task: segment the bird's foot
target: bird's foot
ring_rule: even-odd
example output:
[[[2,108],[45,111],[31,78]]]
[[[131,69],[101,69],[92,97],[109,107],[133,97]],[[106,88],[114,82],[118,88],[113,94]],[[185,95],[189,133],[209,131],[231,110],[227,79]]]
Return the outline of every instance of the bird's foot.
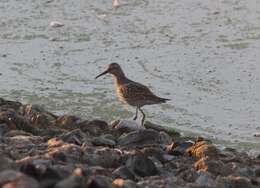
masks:
[[[145,128],[145,122],[143,118],[141,121],[141,126]]]

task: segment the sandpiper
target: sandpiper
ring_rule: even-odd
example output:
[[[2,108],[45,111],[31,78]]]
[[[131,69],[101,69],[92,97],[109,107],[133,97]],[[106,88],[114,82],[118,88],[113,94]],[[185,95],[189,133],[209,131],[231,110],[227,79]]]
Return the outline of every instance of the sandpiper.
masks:
[[[101,76],[106,74],[109,73],[113,75],[116,88],[117,95],[120,101],[129,105],[136,107],[136,113],[133,119],[136,120],[138,115],[138,109],[142,114],[141,125],[144,126],[145,115],[142,109],[140,108],[146,105],[150,105],[154,104],[165,103],[165,102],[170,99],[162,98],[161,98],[152,93],[149,88],[137,82],[135,82],[127,78],[124,73],[119,64],[115,63],[111,63],[104,72],[95,77],[97,78],[96,79]]]

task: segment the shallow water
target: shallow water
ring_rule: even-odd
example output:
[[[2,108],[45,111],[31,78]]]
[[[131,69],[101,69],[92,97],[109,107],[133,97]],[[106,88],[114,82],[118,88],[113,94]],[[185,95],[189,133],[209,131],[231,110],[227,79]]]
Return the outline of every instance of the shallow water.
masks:
[[[112,2],[103,0],[98,1],[80,0],[69,1],[53,0],[1,0],[0,5],[0,76],[1,80],[0,91],[1,97],[19,100],[26,103],[35,103],[44,105],[50,110],[59,114],[68,113],[77,115],[86,119],[101,118],[109,121],[116,118],[131,118],[135,112],[133,108],[120,104],[116,99],[113,82],[110,76],[106,76],[102,79],[94,80],[95,76],[102,71],[107,64],[113,62],[120,63],[128,76],[132,79],[146,84],[159,96],[172,99],[168,104],[149,106],[144,108],[149,120],[162,124],[175,127],[187,134],[200,134],[213,139],[218,143],[236,147],[248,151],[260,151],[260,138],[252,136],[260,131],[260,85],[259,80],[260,63],[260,0],[220,0],[216,1],[204,0],[146,0],[120,1],[121,5],[118,9],[112,8]],[[54,20],[60,21],[66,25],[60,28],[50,28],[49,23]]]

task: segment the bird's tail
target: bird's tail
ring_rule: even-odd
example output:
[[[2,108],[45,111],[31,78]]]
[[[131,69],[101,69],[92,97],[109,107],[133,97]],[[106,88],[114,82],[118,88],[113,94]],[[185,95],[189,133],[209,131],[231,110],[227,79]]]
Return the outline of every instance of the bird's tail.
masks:
[[[162,103],[164,103],[172,99],[160,98],[159,96],[158,100]]]

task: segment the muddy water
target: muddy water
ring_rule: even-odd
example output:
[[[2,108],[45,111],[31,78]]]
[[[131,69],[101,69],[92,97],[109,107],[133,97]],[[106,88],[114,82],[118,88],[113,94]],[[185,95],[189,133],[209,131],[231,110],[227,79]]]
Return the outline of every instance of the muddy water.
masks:
[[[120,1],[121,5],[117,10],[111,6],[112,2],[108,0],[91,1],[85,0],[64,1],[60,0],[0,0],[0,76],[1,80],[0,91],[1,97],[19,100],[23,102],[40,104],[59,114],[70,113],[89,119],[96,118],[102,118],[108,121],[117,118],[131,118],[136,110],[132,108],[121,104],[115,99],[114,88],[111,77],[107,76],[102,79],[94,80],[95,76],[103,70],[105,65],[112,62],[120,63],[126,73],[131,79],[142,82],[150,87],[154,92],[160,96],[172,99],[169,103],[163,105],[149,106],[144,108],[150,120],[166,125],[175,127],[187,134],[201,134],[213,139],[218,143],[235,146],[241,149],[248,150],[260,151],[260,138],[252,136],[260,131],[260,31],[260,0],[219,0],[215,1],[207,0],[144,0]],[[66,26],[59,28],[50,28],[49,23],[54,20],[63,22]]]

